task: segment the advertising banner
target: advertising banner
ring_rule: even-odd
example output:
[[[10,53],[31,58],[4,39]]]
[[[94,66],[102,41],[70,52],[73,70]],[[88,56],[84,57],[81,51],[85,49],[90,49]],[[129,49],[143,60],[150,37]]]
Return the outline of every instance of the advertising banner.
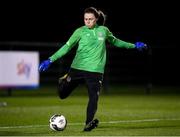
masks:
[[[38,52],[20,51],[0,51],[0,87],[28,87],[35,86],[35,87],[39,85],[39,75],[38,71],[39,59],[39,54]]]

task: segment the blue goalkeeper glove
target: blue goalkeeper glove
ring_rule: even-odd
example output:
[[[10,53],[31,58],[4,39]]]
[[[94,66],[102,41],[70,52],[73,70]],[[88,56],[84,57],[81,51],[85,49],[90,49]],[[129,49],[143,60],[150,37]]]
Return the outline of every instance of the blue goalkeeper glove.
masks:
[[[39,65],[39,72],[43,72],[47,70],[51,64],[53,62],[49,59],[44,61]]]
[[[145,43],[141,42],[136,42],[135,44],[135,48],[139,50],[140,51],[144,50],[142,49],[147,49],[147,45]]]

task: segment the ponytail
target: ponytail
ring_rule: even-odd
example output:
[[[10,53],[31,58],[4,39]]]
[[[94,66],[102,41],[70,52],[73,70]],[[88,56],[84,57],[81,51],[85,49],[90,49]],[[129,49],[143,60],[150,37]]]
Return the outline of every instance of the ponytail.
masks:
[[[100,25],[105,25],[106,20],[106,16],[100,9],[98,12],[99,15],[97,23]]]

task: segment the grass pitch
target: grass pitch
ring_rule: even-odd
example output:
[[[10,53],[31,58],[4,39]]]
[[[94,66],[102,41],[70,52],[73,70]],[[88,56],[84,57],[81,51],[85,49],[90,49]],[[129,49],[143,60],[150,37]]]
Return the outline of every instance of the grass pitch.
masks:
[[[176,94],[152,94],[148,95],[144,94],[101,94],[99,100],[98,110],[96,116],[100,121],[98,128],[95,129],[90,132],[83,132],[84,123],[86,114],[86,107],[88,99],[85,89],[76,89],[81,90],[85,94],[73,94],[64,100],[60,100],[54,91],[56,89],[45,89],[41,91],[24,91],[9,97],[4,96],[0,98],[1,105],[0,108],[0,135],[3,136],[180,136],[180,95]],[[68,123],[66,129],[63,131],[52,131],[49,127],[49,118],[54,114],[63,114],[67,119]],[[115,90],[125,90],[123,87],[118,89],[112,89]],[[2,102],[6,102],[7,106],[2,104]],[[54,94],[48,94],[50,90]]]

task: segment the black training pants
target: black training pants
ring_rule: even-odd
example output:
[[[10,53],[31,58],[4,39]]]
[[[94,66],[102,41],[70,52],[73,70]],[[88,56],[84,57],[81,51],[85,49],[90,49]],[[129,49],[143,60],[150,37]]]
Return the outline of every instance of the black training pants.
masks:
[[[74,89],[80,84],[85,82],[85,83],[87,86],[88,91],[89,99],[87,107],[87,109],[86,124],[93,120],[95,114],[97,110],[98,103],[98,99],[101,88],[103,78],[103,74],[101,73],[91,72],[74,69],[71,68],[69,72],[68,73],[67,77],[60,82],[58,86],[58,90],[59,96],[61,99],[64,99],[69,96]]]

